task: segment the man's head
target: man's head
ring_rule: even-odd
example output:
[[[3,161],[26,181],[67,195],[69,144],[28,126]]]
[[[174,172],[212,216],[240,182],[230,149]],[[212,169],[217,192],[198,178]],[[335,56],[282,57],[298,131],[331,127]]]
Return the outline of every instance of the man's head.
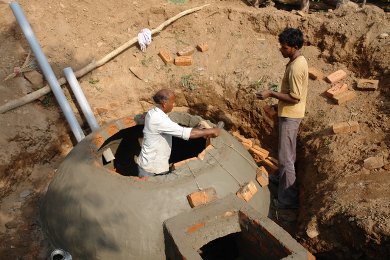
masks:
[[[160,89],[153,97],[154,102],[157,104],[158,108],[159,107],[166,113],[167,113],[171,112],[175,104],[175,95],[173,91],[168,89]]]
[[[280,46],[281,44],[280,50],[284,58],[290,58],[294,56],[295,52],[302,48],[304,40],[303,39],[303,33],[298,29],[290,28],[286,28],[283,32],[279,34],[279,40]]]

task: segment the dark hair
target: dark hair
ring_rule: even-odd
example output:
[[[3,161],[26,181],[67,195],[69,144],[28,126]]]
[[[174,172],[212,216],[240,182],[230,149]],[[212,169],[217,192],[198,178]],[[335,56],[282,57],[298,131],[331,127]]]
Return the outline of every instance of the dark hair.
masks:
[[[279,43],[284,44],[286,44],[291,47],[298,47],[298,49],[302,48],[304,40],[303,39],[303,34],[299,29],[291,28],[286,28],[278,35]]]
[[[171,90],[165,89],[160,89],[153,97],[153,99],[155,103],[160,105],[169,100],[170,96],[174,94]]]

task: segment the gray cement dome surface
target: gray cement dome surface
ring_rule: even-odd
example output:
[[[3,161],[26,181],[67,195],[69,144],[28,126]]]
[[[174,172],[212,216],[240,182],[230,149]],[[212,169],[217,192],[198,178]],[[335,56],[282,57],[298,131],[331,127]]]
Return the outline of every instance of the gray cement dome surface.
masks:
[[[94,132],[81,141],[68,155],[58,169],[43,201],[41,209],[42,221],[49,237],[55,247],[62,248],[70,252],[74,259],[165,259],[165,248],[163,230],[164,221],[181,213],[192,211],[186,197],[191,193],[212,186],[220,199],[238,191],[240,187],[250,181],[254,182],[258,191],[247,204],[265,216],[268,214],[270,199],[268,188],[261,187],[256,181],[256,165],[251,156],[238,141],[225,131],[217,138],[211,140],[211,145],[206,149],[204,158],[194,158],[184,163],[178,163],[175,170],[170,174],[156,177],[140,178],[133,176],[124,176],[115,172],[112,166],[104,162],[102,154],[106,147],[111,147],[115,154],[125,139],[123,133],[129,129],[142,129],[137,118],[130,117],[117,120]],[[193,127],[199,119],[178,114],[173,120]]]

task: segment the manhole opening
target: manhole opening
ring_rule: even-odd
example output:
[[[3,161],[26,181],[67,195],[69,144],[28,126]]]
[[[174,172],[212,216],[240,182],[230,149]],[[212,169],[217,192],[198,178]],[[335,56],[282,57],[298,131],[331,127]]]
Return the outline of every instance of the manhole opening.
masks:
[[[233,233],[226,236],[211,241],[202,247],[198,251],[202,259],[209,260],[225,259],[228,260],[233,259],[231,260],[244,259],[240,255],[239,247],[238,246],[240,238],[240,233]]]
[[[138,170],[136,161],[141,150],[141,147],[143,135],[143,125],[139,125],[122,130],[108,139],[103,146],[102,152],[110,147],[115,157],[114,161],[108,162],[106,161],[102,155],[102,162],[105,167],[116,171],[118,173],[125,176],[138,176]],[[187,141],[182,139],[173,137],[172,144],[172,150],[169,162],[171,164],[194,157],[197,157],[206,147],[206,139],[202,138],[195,139],[191,139]]]
[[[261,239],[261,236],[254,237],[253,233],[257,233],[256,230],[249,230],[230,234],[213,240],[201,247],[198,251],[203,260],[217,260],[221,259],[230,260],[241,260],[264,259],[281,259],[288,256],[289,254],[283,246],[275,244],[270,247],[270,242]],[[264,239],[273,240],[269,237],[264,237]]]

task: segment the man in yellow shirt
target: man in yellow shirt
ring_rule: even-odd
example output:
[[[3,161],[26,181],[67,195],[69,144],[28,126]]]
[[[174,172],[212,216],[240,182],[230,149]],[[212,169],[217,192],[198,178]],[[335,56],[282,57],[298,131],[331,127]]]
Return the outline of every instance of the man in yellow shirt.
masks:
[[[284,58],[289,58],[289,62],[287,63],[282,83],[280,92],[276,92],[271,90],[265,90],[256,94],[259,99],[266,99],[270,97],[278,99],[279,137],[278,152],[279,172],[277,176],[274,180],[279,183],[278,192],[278,198],[273,201],[276,208],[298,208],[298,189],[296,183],[296,174],[294,165],[296,158],[296,140],[299,126],[303,116],[304,118],[308,85],[308,65],[306,60],[300,51],[303,45],[303,34],[299,29],[287,28],[279,35],[280,51]]]

